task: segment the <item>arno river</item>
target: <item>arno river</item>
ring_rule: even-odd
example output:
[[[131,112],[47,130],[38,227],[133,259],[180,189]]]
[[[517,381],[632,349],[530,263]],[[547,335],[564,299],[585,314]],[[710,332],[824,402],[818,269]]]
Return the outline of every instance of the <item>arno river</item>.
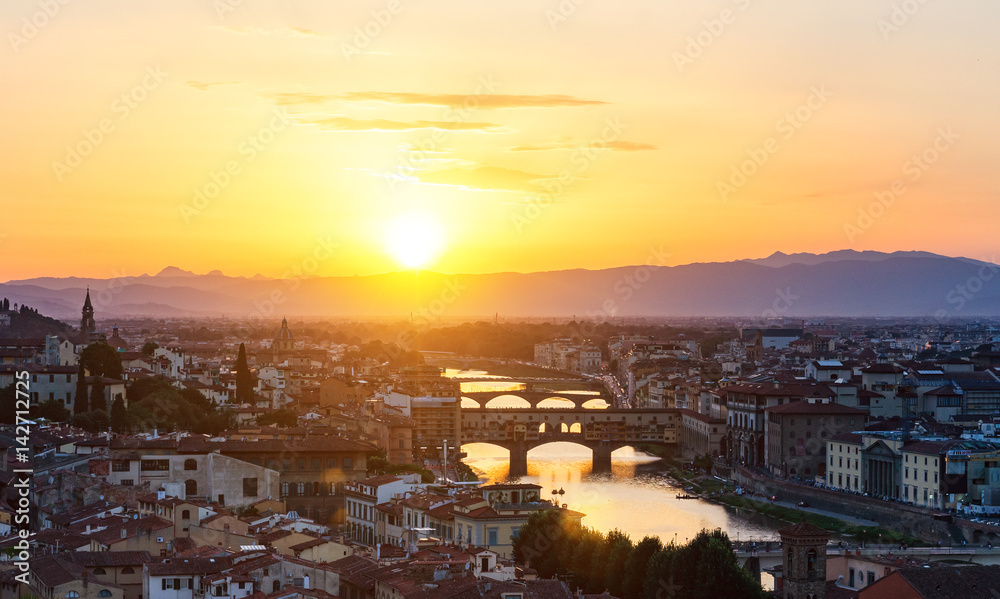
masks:
[[[776,539],[775,533],[784,523],[752,513],[743,513],[698,499],[677,499],[676,495],[683,492],[662,474],[658,458],[627,448],[620,449],[613,454],[612,473],[591,474],[591,453],[588,448],[569,443],[553,443],[528,451],[528,475],[519,481],[541,484],[543,498],[552,499],[552,489],[566,491],[558,498],[571,509],[585,513],[583,524],[604,532],[617,528],[637,541],[646,535],[657,535],[666,543],[676,540],[679,544],[697,534],[702,529],[723,528],[733,540],[758,539]],[[487,444],[468,444],[462,447],[468,454],[465,462],[492,482],[507,480],[509,471],[507,450]],[[505,389],[493,383],[462,383],[463,391]],[[523,401],[513,397],[499,397],[489,405],[500,407],[520,407]],[[545,400],[542,405],[559,406],[558,400]],[[463,406],[475,409],[476,403],[465,399]],[[459,374],[449,370],[448,375]]]

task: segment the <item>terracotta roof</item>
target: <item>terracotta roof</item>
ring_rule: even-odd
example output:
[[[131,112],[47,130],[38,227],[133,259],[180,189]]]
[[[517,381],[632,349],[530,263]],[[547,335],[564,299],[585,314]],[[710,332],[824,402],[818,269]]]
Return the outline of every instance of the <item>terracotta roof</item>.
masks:
[[[981,566],[976,564],[971,566],[931,568],[902,568],[893,574],[900,576],[924,599],[993,599],[997,596],[995,590],[1000,588],[1000,565]],[[874,583],[877,585],[886,579],[882,579]],[[871,592],[876,595],[874,587]]]
[[[834,403],[815,403],[802,400],[800,400],[766,408],[765,411],[772,413],[787,414],[832,414],[855,415],[867,415],[867,411]]]

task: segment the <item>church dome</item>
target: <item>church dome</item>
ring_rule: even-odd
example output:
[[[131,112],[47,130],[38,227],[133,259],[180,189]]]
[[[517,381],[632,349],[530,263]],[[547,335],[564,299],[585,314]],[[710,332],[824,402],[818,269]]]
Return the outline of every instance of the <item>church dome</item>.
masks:
[[[293,338],[292,334],[287,325],[287,319],[283,318],[280,329],[276,332],[275,339],[276,341],[281,340],[292,340]]]

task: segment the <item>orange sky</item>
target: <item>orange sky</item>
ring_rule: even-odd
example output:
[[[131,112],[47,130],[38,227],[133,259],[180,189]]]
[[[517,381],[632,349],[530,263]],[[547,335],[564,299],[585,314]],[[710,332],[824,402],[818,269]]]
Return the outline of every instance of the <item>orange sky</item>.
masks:
[[[331,246],[311,275],[347,275],[383,272],[406,267],[406,253],[429,254],[421,266],[443,272],[529,271],[642,263],[668,253],[667,264],[760,257],[773,252],[918,249],[979,258],[992,258],[997,221],[1000,58],[994,28],[1000,9],[994,1],[926,2],[911,16],[882,0],[805,3],[722,0],[711,2],[520,0],[497,3],[426,0],[268,3],[258,0],[92,0],[62,4],[13,0],[0,5],[0,28],[5,34],[0,161],[4,214],[0,222],[1,280],[51,275],[109,277],[151,273],[171,264],[197,272],[281,276]],[[432,225],[435,242],[399,223],[400,213]]]

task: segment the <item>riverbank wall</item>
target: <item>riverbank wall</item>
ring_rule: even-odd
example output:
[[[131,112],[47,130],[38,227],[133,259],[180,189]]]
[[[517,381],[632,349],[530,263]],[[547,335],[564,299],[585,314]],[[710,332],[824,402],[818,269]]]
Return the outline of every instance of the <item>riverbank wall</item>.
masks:
[[[990,542],[997,544],[1000,539],[996,533],[985,530],[973,530],[961,521],[947,522],[933,518],[933,513],[925,509],[903,504],[886,502],[852,494],[796,484],[754,473],[742,468],[737,468],[733,470],[733,479],[745,489],[764,496],[777,496],[782,501],[795,503],[805,501],[815,508],[873,521],[886,528],[932,543],[940,542],[947,545],[964,541],[982,543]]]

